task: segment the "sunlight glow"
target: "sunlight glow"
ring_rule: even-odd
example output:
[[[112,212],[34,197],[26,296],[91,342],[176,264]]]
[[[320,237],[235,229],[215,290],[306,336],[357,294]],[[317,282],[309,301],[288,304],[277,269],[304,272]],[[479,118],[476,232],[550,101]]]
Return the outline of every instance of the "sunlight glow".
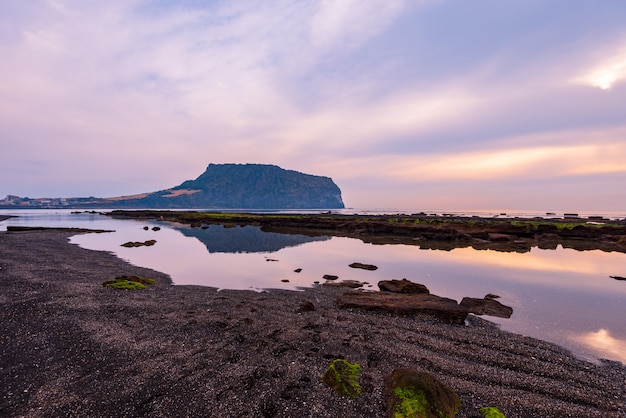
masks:
[[[597,332],[591,332],[573,337],[577,341],[582,343],[601,355],[607,356],[611,358],[616,358],[623,362],[626,362],[626,339],[615,338],[607,329],[600,328]]]
[[[575,83],[583,84],[599,88],[603,90],[609,90],[618,82],[626,79],[626,52],[622,51],[622,52],[593,68],[582,76],[575,79]]]

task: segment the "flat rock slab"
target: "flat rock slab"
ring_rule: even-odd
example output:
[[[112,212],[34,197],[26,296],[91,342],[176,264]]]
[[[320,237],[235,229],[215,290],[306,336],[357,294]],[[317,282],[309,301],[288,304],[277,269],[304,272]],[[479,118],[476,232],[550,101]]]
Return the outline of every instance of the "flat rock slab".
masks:
[[[486,297],[482,299],[466,297],[461,300],[460,306],[465,308],[469,313],[473,313],[479,315],[486,315],[503,318],[509,318],[513,315],[513,310],[511,307],[504,305],[496,300],[495,299]]]
[[[337,298],[338,307],[343,309],[350,308],[354,308],[375,311],[384,311],[404,315],[408,315],[420,313],[431,315],[450,323],[459,324],[463,324],[468,312],[465,308],[460,306],[455,300],[430,294],[402,294],[387,292],[374,292],[350,291]]]

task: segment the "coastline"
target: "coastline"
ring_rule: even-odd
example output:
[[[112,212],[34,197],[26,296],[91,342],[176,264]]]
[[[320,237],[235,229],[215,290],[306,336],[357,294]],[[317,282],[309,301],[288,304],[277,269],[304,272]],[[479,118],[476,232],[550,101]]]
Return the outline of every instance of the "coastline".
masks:
[[[394,368],[409,367],[429,372],[454,389],[461,399],[460,417],[479,417],[478,407],[498,406],[509,417],[624,416],[626,368],[615,362],[594,364],[580,360],[556,345],[499,330],[490,322],[474,317],[467,326],[447,325],[425,316],[409,317],[339,309],[334,301],[343,289],[322,286],[298,292],[273,290],[261,293],[249,291],[219,291],[206,287],[174,286],[165,274],[131,265],[109,253],[83,249],[67,241],[72,232],[54,231],[0,232],[2,324],[1,386],[5,388],[0,405],[0,415],[17,416],[286,416],[385,416],[381,398],[383,377]],[[338,356],[363,365],[363,396],[357,402],[326,389],[320,378],[329,362]],[[155,278],[160,283],[142,291],[117,291],[100,285],[116,276],[134,274]],[[298,313],[304,302],[311,302],[316,310]]]

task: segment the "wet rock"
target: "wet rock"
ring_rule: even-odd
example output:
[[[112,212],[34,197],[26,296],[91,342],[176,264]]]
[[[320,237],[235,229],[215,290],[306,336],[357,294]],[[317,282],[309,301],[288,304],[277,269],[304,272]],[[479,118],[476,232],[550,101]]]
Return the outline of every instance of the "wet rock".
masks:
[[[355,289],[358,288],[362,288],[364,284],[364,283],[358,281],[352,280],[342,280],[344,281],[336,282],[326,282],[323,284],[324,286],[339,287],[346,287]]]
[[[404,278],[405,279],[399,280],[385,280],[378,283],[379,288],[381,291],[397,293],[408,294],[428,294],[429,292],[428,288],[424,285],[412,282]]]
[[[296,273],[300,273],[302,270],[302,268],[298,268],[293,271]]]
[[[387,411],[387,416],[391,418],[428,418],[455,417],[460,408],[460,400],[457,394],[450,388],[439,381],[431,374],[410,369],[394,369],[385,379],[383,393],[383,398]]]
[[[353,308],[375,311],[383,311],[397,314],[406,315],[421,313],[433,316],[453,324],[463,324],[468,312],[465,308],[460,306],[455,300],[441,297],[429,294],[402,294],[385,292],[348,291],[337,299],[337,306],[342,309]]]
[[[359,364],[350,362],[344,359],[334,359],[330,364],[322,377],[322,381],[333,390],[342,395],[355,399],[360,396],[362,389],[357,377],[361,373],[362,368]]]
[[[357,268],[361,269],[368,270],[372,271],[377,270],[378,267],[374,265],[356,262],[353,263],[348,266],[352,268]]]
[[[494,242],[506,242],[515,241],[517,238],[517,236],[507,234],[495,233],[489,233],[488,236],[489,241]]]
[[[334,275],[325,274],[324,276],[323,274],[323,279],[328,280],[337,280],[338,278],[338,276]]]
[[[146,246],[151,246],[153,245],[158,241],[154,240],[146,240],[148,241],[140,242],[127,242],[123,244],[121,244],[121,246],[129,248],[135,247]]]
[[[626,281],[626,277],[618,276],[608,276],[613,279],[622,281]]]
[[[484,299],[466,297],[462,299],[460,306],[466,309],[469,313],[473,313],[479,315],[486,315],[503,318],[510,318],[513,312],[512,308],[503,304],[487,295]]]

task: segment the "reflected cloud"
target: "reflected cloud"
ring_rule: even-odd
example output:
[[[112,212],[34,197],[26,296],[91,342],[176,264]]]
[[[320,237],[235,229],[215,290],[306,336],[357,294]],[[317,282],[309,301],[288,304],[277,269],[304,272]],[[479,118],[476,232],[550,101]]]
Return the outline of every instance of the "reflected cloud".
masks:
[[[602,328],[595,332],[591,332],[571,337],[575,340],[583,344],[594,351],[597,355],[613,359],[616,359],[626,364],[626,339],[615,338],[607,329]]]

